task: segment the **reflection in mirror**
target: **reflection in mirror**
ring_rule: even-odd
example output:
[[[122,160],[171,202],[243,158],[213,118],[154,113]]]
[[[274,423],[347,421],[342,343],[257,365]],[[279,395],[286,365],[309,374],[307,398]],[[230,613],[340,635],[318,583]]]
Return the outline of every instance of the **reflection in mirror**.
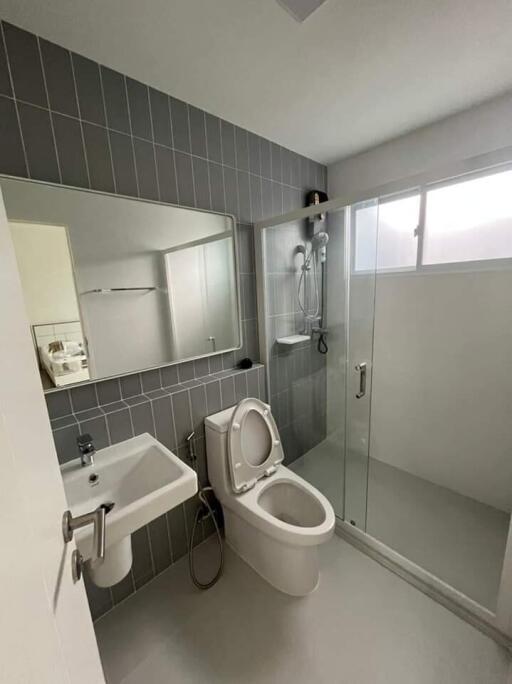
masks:
[[[33,339],[44,388],[59,387],[90,379],[82,329],[66,230],[64,226],[13,221],[9,223],[25,300],[26,312],[31,326]]]
[[[58,387],[90,379],[99,379],[240,348],[241,342],[235,227],[232,217],[218,214],[27,181],[3,178],[0,182],[10,224],[33,338],[45,388]]]

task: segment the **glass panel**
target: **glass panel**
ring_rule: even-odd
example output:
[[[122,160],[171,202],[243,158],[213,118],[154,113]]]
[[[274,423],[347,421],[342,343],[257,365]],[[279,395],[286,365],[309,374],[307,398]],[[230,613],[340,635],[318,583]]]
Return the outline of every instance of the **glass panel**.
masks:
[[[378,219],[378,236],[379,234],[377,261],[377,270],[394,270],[415,268],[417,260],[417,232],[419,221],[420,197],[418,193],[413,195],[397,199],[384,201],[379,204]]]
[[[363,530],[366,526],[367,485],[369,447],[371,380],[372,372],[375,278],[377,254],[377,244],[378,206],[376,200],[352,207],[350,233],[355,240],[353,263],[356,267],[350,275],[348,291],[348,310],[346,406],[345,502],[344,519]],[[364,272],[357,272],[357,266],[364,263]]]
[[[509,414],[512,403],[512,377],[509,371],[512,342],[512,268],[504,261],[503,268],[488,271],[468,266],[463,270],[378,274],[376,278],[375,317],[367,519],[367,532],[415,563],[491,610],[495,609],[512,504],[512,425]],[[479,179],[430,191],[427,208],[426,258],[441,263],[510,254],[510,233],[506,220],[511,195],[504,174],[489,181]],[[379,230],[379,252],[385,248],[390,234]]]
[[[423,264],[435,264],[508,258],[512,258],[512,171],[506,171],[429,190],[427,193]]]
[[[319,489],[331,502],[338,516],[343,514],[344,396],[346,339],[345,334],[345,210],[331,211],[322,219],[297,221],[266,229],[263,235],[263,245],[266,295],[265,299],[270,403],[281,435],[285,456],[285,464]],[[325,238],[318,233],[326,233],[329,238],[325,248]]]

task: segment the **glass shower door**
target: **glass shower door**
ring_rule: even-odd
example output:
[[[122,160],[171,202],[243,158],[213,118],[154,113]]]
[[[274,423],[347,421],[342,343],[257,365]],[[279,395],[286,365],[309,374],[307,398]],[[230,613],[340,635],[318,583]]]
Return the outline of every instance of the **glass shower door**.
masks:
[[[378,203],[376,199],[354,205],[347,210],[346,275],[346,362],[347,366],[345,426],[345,485],[344,520],[365,532],[366,527],[369,458],[374,319],[378,225]]]

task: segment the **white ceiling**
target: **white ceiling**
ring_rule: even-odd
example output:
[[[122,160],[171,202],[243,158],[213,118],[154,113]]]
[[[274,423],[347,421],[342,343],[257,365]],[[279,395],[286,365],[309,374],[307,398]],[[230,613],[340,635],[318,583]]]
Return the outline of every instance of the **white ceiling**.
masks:
[[[332,162],[512,89],[512,0],[328,0],[301,25],[272,0],[0,0],[1,17],[262,135],[319,161]]]

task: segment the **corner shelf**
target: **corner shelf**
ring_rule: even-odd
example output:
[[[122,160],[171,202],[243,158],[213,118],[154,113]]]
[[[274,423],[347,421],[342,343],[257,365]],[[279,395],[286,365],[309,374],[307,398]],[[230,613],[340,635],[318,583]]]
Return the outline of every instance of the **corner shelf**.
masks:
[[[292,335],[284,337],[277,338],[276,342],[281,345],[292,346],[304,343],[310,340],[310,336],[306,335],[296,334],[297,335]]]

